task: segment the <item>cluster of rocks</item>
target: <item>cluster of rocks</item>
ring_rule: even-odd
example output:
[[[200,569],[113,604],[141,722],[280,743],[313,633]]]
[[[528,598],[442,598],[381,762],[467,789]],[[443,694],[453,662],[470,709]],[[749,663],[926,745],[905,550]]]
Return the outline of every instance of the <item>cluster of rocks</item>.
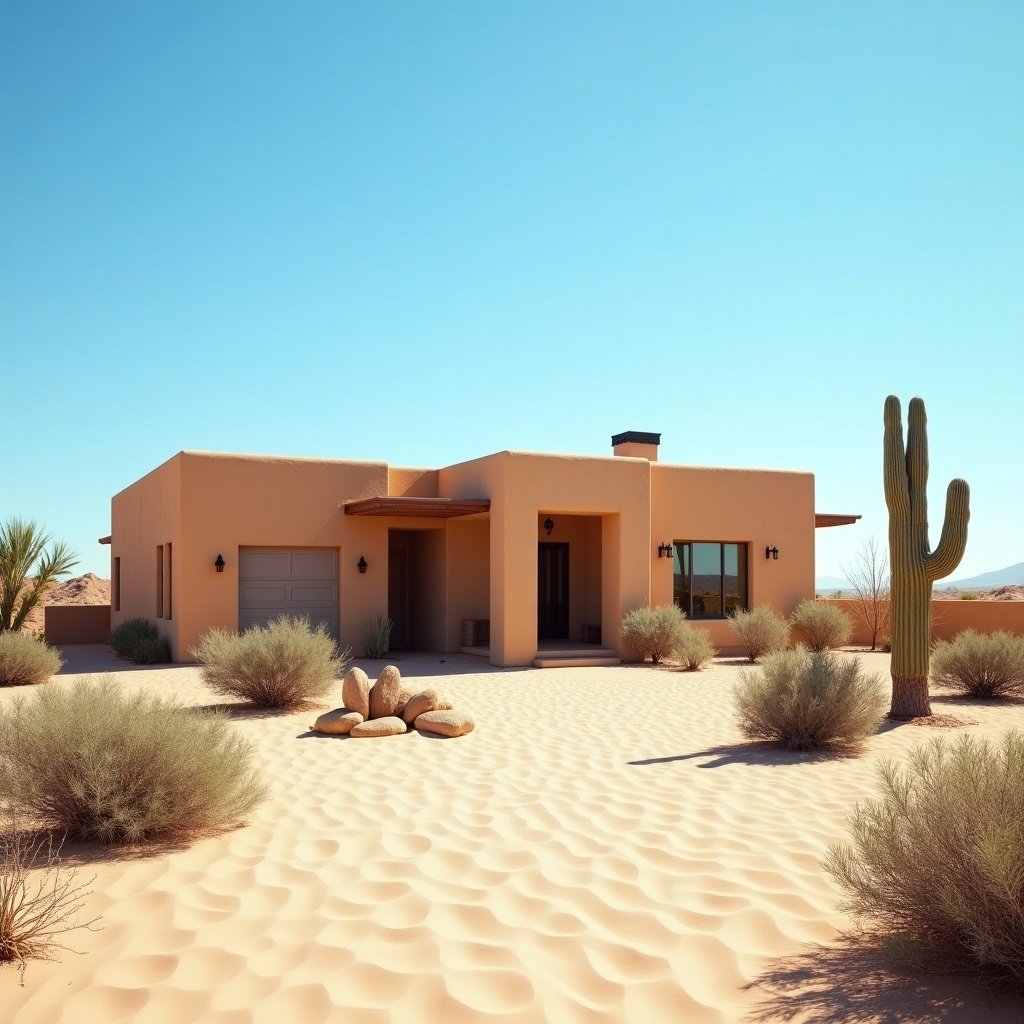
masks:
[[[362,669],[354,667],[345,675],[342,688],[343,707],[320,715],[314,726],[314,731],[330,735],[349,735],[353,737],[371,737],[403,734],[411,727],[421,732],[447,737],[457,737],[473,731],[475,724],[471,716],[456,710],[432,688],[416,692],[403,684],[397,666],[389,665],[383,668],[373,684]]]

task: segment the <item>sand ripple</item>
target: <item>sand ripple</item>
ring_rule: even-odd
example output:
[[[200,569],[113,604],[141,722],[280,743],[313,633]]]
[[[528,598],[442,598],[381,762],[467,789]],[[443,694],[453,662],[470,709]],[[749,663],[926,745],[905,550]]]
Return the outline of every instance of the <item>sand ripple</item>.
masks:
[[[310,736],[313,714],[235,718],[235,729],[254,741],[272,795],[247,826],[174,852],[98,861],[89,912],[102,914],[104,931],[71,937],[84,956],[31,965],[23,989],[14,971],[0,970],[0,1001],[16,1024],[195,1021],[213,1024],[434,1024],[627,1024],[828,1021],[827,1011],[808,1017],[779,993],[793,976],[816,986],[816,1013],[841,970],[816,979],[800,956],[840,951],[851,922],[836,910],[838,893],[819,863],[829,843],[842,838],[851,804],[873,793],[876,759],[902,756],[922,738],[920,729],[889,729],[874,737],[860,758],[804,758],[742,743],[727,699],[736,666],[689,675],[640,667],[486,673],[471,659],[446,656],[451,675],[436,677],[437,659],[403,662],[403,674],[439,689],[477,718],[476,732],[454,741],[428,740],[416,734],[367,743]],[[155,686],[191,704],[213,702],[193,669],[118,673],[125,688]],[[1024,1002],[977,1001],[958,1020],[991,1024],[1021,1020]],[[981,723],[968,731],[993,735],[1024,722],[1024,706],[971,709]],[[885,1020],[887,988],[880,1004],[858,1003],[858,1021]],[[927,989],[914,982],[922,1020],[931,1021]],[[790,957],[803,964],[793,975],[779,968]],[[945,989],[934,1006],[951,1006]]]

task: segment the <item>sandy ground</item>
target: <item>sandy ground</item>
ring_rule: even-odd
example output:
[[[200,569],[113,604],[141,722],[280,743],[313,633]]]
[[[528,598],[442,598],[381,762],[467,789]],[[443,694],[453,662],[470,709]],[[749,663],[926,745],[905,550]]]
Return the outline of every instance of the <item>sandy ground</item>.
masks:
[[[850,805],[874,793],[877,759],[899,757],[936,732],[909,725],[884,726],[859,757],[798,756],[743,742],[732,717],[729,692],[741,667],[725,662],[695,675],[635,666],[590,669],[492,670],[471,657],[434,655],[396,660],[404,675],[438,688],[478,720],[474,734],[449,741],[410,735],[380,739],[322,738],[309,733],[313,714],[235,713],[235,727],[253,742],[272,794],[247,825],[183,849],[128,853],[77,846],[64,851],[94,880],[85,912],[102,916],[102,931],[71,936],[82,955],[30,964],[22,988],[15,968],[0,968],[0,1017],[22,1024],[93,1022],[257,1024],[464,1024],[784,1022],[1020,1022],[1024,999],[990,996],[964,978],[909,975],[893,970],[837,906],[840,894],[819,864],[828,844],[843,838]],[[150,688],[195,706],[217,703],[193,667],[130,669],[101,648],[66,648],[68,663],[53,685],[67,685],[79,674],[112,670],[125,689]],[[979,720],[965,731],[995,736],[1024,722],[1024,701],[989,706],[938,699],[935,709]],[[861,655],[873,670],[886,671],[885,655]],[[371,676],[383,664],[362,661]]]

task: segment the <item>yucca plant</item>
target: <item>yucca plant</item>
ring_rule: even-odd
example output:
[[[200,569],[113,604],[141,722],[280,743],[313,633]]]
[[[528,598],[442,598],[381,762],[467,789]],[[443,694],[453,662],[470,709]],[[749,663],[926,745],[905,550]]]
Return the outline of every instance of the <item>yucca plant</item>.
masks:
[[[365,657],[373,659],[381,659],[386,657],[389,652],[390,636],[395,622],[385,615],[377,615],[367,623],[364,643]]]
[[[64,542],[55,543],[36,523],[14,517],[0,524],[0,632],[20,630],[29,613],[37,606],[43,595],[77,564],[77,560]]]

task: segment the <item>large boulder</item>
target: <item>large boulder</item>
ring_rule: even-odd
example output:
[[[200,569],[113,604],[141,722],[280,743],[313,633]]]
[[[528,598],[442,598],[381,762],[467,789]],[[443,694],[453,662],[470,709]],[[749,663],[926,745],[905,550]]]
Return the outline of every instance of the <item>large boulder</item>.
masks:
[[[403,685],[401,688],[398,700],[394,711],[394,715],[400,717],[405,718],[405,711],[411,699],[415,696],[416,692],[413,688]]]
[[[432,710],[419,715],[415,720],[414,725],[417,730],[436,734],[448,737],[456,737],[464,735],[472,731],[475,727],[474,720],[467,714],[453,710]]]
[[[369,694],[371,686],[370,681],[366,673],[360,667],[352,667],[344,678],[342,686],[342,702],[345,708],[360,714],[364,720],[369,718]]]
[[[404,734],[407,730],[406,723],[399,717],[389,716],[363,722],[354,726],[349,734],[352,738],[365,737],[374,737]]]
[[[348,735],[353,727],[364,722],[364,716],[358,712],[352,711],[347,708],[331,710],[319,717],[313,727],[314,731],[330,735]]]
[[[381,670],[376,681],[370,689],[369,694],[369,719],[375,719],[395,716],[397,708],[401,700],[402,685],[399,669],[393,665],[388,665]]]
[[[438,693],[432,689],[427,689],[413,695],[402,712],[402,717],[410,726],[419,715],[438,708],[440,701]]]

